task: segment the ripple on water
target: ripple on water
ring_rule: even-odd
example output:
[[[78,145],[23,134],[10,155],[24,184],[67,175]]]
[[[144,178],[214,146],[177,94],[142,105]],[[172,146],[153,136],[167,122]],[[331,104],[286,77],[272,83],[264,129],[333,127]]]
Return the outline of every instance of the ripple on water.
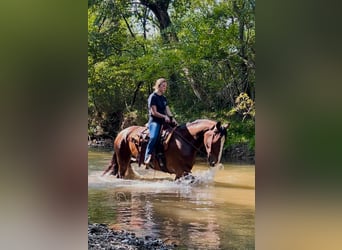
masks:
[[[128,188],[133,187],[136,189],[138,188],[145,191],[149,189],[161,191],[161,190],[180,189],[184,189],[192,187],[205,186],[209,185],[214,183],[214,180],[217,170],[223,166],[219,165],[219,166],[210,168],[207,170],[201,171],[197,171],[194,173],[174,181],[174,177],[171,175],[163,173],[158,173],[156,174],[154,170],[150,170],[143,175],[139,175],[139,179],[129,180],[116,178],[115,176],[109,175],[102,176],[102,171],[95,171],[91,173],[88,177],[88,187],[93,188],[108,188],[117,187]]]

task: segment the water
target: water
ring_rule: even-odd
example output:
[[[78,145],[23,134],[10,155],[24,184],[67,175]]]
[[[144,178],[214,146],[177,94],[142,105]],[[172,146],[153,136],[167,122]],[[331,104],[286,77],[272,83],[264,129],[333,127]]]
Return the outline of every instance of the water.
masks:
[[[255,249],[255,229],[254,225],[255,205],[255,169],[253,165],[234,165],[225,163],[223,168],[208,168],[204,163],[195,165],[193,171],[196,182],[185,181],[181,182],[173,182],[174,176],[152,170],[145,170],[134,166],[143,179],[133,180],[124,180],[109,176],[101,177],[102,171],[111,159],[111,152],[89,152],[88,157],[88,214],[90,222],[109,224],[112,228],[120,230],[128,230],[134,232],[139,236],[149,235],[161,238],[168,243],[176,243],[179,249]]]

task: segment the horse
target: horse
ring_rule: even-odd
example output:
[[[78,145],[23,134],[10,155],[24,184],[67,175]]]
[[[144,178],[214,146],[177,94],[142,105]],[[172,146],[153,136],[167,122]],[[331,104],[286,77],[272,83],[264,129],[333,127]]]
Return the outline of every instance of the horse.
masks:
[[[171,130],[167,146],[164,151],[165,166],[155,157],[152,158],[151,163],[154,169],[176,175],[175,180],[190,174],[195,162],[196,154],[204,146],[207,156],[207,161],[209,166],[213,167],[220,162],[224,143],[229,123],[222,125],[220,121],[215,121],[207,119],[199,119],[192,122],[177,126]],[[110,171],[119,178],[124,178],[129,179],[133,178],[135,174],[131,166],[132,159],[137,159],[144,153],[139,151],[139,147],[137,147],[136,138],[148,129],[142,126],[131,126],[126,128],[119,133],[114,141],[114,153],[110,163],[102,175]]]

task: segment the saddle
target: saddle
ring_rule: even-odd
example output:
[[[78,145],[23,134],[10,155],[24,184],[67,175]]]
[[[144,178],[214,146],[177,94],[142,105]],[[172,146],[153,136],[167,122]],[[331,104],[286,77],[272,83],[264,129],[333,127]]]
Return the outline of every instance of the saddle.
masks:
[[[167,172],[165,155],[165,151],[167,151],[169,142],[173,133],[177,126],[173,127],[169,126],[165,128],[163,125],[157,142],[157,143],[155,147],[155,158],[156,158],[160,168],[162,171]],[[131,141],[135,144],[136,147],[138,152],[137,159],[135,160],[138,164],[139,168],[144,161],[144,158],[147,146],[149,139],[149,132],[148,128],[146,128],[143,130],[131,137]]]

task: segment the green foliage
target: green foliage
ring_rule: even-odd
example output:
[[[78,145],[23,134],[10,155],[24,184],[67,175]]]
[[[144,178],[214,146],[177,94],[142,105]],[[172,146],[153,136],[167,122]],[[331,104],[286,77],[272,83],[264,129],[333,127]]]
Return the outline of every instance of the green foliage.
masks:
[[[228,135],[225,145],[226,148],[231,146],[236,145],[243,143],[247,143],[248,144],[250,149],[254,151],[255,145],[255,125],[254,121],[250,120],[247,121],[243,123],[240,121],[236,119],[232,119],[230,124]]]
[[[255,108],[254,101],[251,99],[249,97],[246,93],[240,93],[240,95],[236,98],[235,102],[236,106],[231,109],[228,113],[228,116],[233,116],[231,115],[239,114],[243,116],[242,122],[243,121],[244,121],[247,116],[248,118],[248,116],[254,119],[255,115]]]
[[[95,117],[105,117],[118,131],[125,120],[130,119],[140,123],[147,122],[147,99],[157,78],[162,77],[168,78],[169,88],[166,94],[171,109],[180,123],[204,117],[220,120],[233,120],[231,140],[226,143],[249,142],[253,147],[254,133],[254,119],[255,51],[254,1],[220,1],[208,0],[204,1],[194,0],[169,1],[168,11],[172,24],[169,29],[177,34],[178,41],[171,40],[167,42],[161,36],[160,24],[149,7],[129,0],[95,1],[88,1],[88,103],[90,127],[93,126]],[[239,93],[246,93],[248,99],[244,99]],[[249,110],[252,104],[253,109]]]
[[[248,143],[250,149],[254,150],[255,144],[255,105],[253,100],[245,93],[240,93],[240,95],[236,98],[235,102],[235,106],[225,114],[232,122],[229,130],[230,132],[231,138],[228,143],[230,146],[235,144],[244,143]]]

